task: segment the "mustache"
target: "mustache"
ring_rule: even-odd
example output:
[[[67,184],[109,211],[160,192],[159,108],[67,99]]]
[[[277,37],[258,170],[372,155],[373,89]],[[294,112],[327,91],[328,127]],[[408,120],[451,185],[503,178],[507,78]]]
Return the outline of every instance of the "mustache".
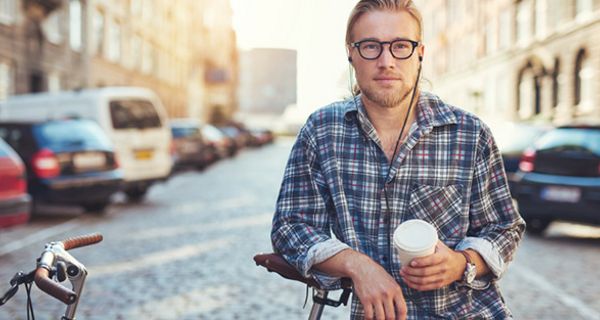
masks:
[[[401,75],[389,73],[382,73],[377,75],[372,79],[378,80],[389,79],[398,80],[402,80],[403,78]]]

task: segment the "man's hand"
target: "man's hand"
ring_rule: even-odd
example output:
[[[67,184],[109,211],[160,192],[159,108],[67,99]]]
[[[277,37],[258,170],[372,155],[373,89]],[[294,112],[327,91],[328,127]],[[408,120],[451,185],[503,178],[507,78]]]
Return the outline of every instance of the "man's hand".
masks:
[[[442,242],[438,241],[436,248],[435,253],[425,257],[413,259],[409,265],[402,267],[400,274],[409,287],[421,291],[426,291],[441,288],[461,279],[466,266],[466,259],[461,253],[453,251]]]
[[[375,319],[379,320],[392,319],[406,319],[407,307],[402,292],[401,288],[395,280],[384,268],[369,257],[353,250],[344,250],[331,258],[315,266],[315,268],[321,271],[335,276],[350,277],[353,282],[353,291],[357,296],[363,306],[365,314],[365,319]]]

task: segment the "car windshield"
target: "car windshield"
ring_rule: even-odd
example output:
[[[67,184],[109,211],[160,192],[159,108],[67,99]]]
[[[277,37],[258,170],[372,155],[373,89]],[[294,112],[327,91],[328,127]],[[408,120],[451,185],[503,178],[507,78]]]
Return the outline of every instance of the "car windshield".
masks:
[[[566,151],[578,151],[586,153],[591,153],[600,156],[600,129],[574,128],[560,128],[547,133],[542,137],[541,137],[536,146],[539,150]]]
[[[66,147],[81,146],[92,146],[100,148],[112,149],[112,144],[102,129],[94,122],[90,120],[66,120],[62,121],[52,121],[36,125],[33,129],[34,135],[40,144],[49,147],[55,147],[62,149]]]
[[[12,155],[9,150],[11,150],[9,145],[1,139],[0,140],[0,157],[6,157]]]
[[[186,137],[195,136],[199,134],[199,128],[195,127],[172,127],[171,129],[173,137],[175,138]]]
[[[157,128],[161,126],[161,120],[156,110],[150,101],[140,100],[116,100],[110,102],[111,119],[115,129],[147,128]]]
[[[218,140],[223,138],[223,134],[216,128],[212,126],[204,126],[203,128],[203,132],[204,136],[211,140]]]

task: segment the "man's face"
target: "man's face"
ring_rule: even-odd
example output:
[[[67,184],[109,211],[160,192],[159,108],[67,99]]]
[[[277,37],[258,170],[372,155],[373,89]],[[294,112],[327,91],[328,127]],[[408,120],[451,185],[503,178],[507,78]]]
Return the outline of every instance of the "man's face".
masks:
[[[409,98],[416,80],[419,63],[418,57],[423,55],[423,48],[421,44],[407,60],[396,59],[391,55],[388,44],[384,44],[382,54],[376,60],[367,60],[361,57],[357,48],[351,47],[349,48],[353,66],[356,71],[356,78],[364,98],[377,105],[388,108],[392,108]],[[373,11],[365,13],[357,20],[352,30],[352,41],[356,42],[367,39],[381,41],[392,41],[398,39],[407,39],[415,41],[419,40],[419,31],[417,22],[410,14],[404,11],[394,12],[396,11]]]

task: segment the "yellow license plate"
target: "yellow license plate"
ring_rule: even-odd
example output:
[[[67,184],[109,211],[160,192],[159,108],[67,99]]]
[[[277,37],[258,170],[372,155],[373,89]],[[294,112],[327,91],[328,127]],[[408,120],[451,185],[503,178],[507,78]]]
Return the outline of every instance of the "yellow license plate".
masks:
[[[138,150],[136,151],[135,152],[135,158],[139,160],[146,160],[151,159],[153,155],[153,151],[151,150]]]

